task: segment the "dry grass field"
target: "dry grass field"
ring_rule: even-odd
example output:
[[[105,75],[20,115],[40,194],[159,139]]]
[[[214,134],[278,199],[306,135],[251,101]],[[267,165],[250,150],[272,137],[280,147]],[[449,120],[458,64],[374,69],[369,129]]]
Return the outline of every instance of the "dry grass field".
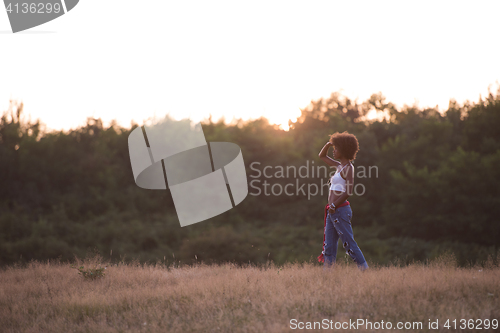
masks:
[[[482,332],[493,331],[495,320],[500,320],[500,268],[491,262],[484,267],[457,268],[452,258],[446,256],[425,265],[418,263],[403,267],[375,267],[360,273],[353,264],[340,263],[330,272],[313,263],[293,264],[278,267],[271,263],[258,267],[253,266],[241,267],[231,264],[209,266],[201,264],[181,267],[166,267],[162,265],[119,264],[106,267],[105,276],[95,280],[86,279],[67,263],[32,262],[26,267],[5,267],[0,272],[0,331],[5,332],[223,332],[362,331],[440,332],[467,331],[482,327]],[[89,267],[100,258],[93,258],[77,264]],[[429,329],[429,320],[434,323],[438,320],[436,329]],[[397,329],[398,321],[407,328]],[[443,327],[448,319],[450,327]],[[464,327],[462,319],[469,320]],[[351,323],[360,323],[354,329]],[[392,329],[386,329],[390,322]]]

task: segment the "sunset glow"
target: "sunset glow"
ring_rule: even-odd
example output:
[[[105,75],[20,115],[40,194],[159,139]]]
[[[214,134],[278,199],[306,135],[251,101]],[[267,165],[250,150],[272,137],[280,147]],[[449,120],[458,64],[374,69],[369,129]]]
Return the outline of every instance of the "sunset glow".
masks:
[[[500,10],[500,2],[413,2],[387,1],[375,3],[370,1],[353,3],[329,1],[306,3],[276,1],[270,2],[210,2],[182,3],[156,2],[149,16],[138,15],[135,7],[119,1],[101,2],[99,12],[86,1],[62,18],[26,32],[17,34],[8,33],[7,15],[0,15],[1,42],[4,50],[0,67],[0,108],[6,111],[10,98],[24,100],[26,112],[46,123],[49,129],[68,129],[83,125],[88,117],[101,117],[106,124],[115,118],[121,126],[130,126],[131,121],[142,124],[149,117],[170,114],[177,118],[189,116],[196,121],[204,119],[255,119],[263,116],[287,131],[289,119],[295,119],[310,102],[339,91],[360,103],[379,91],[397,106],[418,102],[420,106],[438,107],[443,112],[452,97],[462,104],[467,99],[477,101],[481,93],[485,97],[489,85],[500,79],[500,49],[496,42],[496,15]],[[107,13],[113,12],[115,6],[121,7],[110,28]]]

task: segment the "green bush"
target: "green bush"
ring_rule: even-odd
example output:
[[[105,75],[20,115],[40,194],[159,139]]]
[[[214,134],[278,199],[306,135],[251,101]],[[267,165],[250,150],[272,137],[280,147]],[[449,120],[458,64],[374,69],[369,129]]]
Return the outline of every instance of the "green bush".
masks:
[[[81,275],[87,280],[93,280],[104,277],[105,276],[105,272],[106,267],[101,267],[97,268],[96,266],[92,267],[87,267],[86,269],[83,265],[77,268],[76,266],[71,266],[72,268],[76,268],[79,272],[77,273]]]

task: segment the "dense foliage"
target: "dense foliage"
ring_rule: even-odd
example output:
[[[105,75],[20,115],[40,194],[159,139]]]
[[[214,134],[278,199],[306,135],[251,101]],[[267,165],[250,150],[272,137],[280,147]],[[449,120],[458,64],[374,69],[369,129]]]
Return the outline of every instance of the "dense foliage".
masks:
[[[86,126],[67,132],[45,132],[40,130],[40,123],[23,120],[22,103],[12,101],[9,110],[5,111],[0,122],[0,265],[59,257],[65,260],[84,255],[89,248],[95,248],[112,260],[129,260],[179,262],[206,261],[264,262],[270,259],[276,262],[314,260],[321,252],[323,225],[323,208],[327,198],[326,177],[317,167],[323,165],[317,155],[331,133],[347,131],[357,136],[361,147],[355,159],[357,194],[349,199],[352,205],[355,237],[369,262],[386,263],[397,258],[406,261],[431,259],[446,250],[454,251],[461,265],[486,259],[488,254],[495,255],[499,249],[500,225],[497,219],[500,214],[500,133],[500,90],[484,99],[459,105],[451,100],[448,110],[442,114],[433,108],[422,109],[417,106],[405,106],[399,110],[379,93],[360,104],[336,93],[325,99],[312,102],[302,111],[302,115],[287,133],[263,119],[229,124],[209,121],[202,124],[207,141],[225,141],[237,143],[242,149],[249,182],[249,196],[234,209],[204,222],[181,228],[169,191],[145,190],[135,186],[128,153],[127,136],[137,125],[125,129],[114,124],[106,128],[100,119],[88,119]],[[385,120],[368,121],[364,116],[373,109]],[[306,178],[292,172],[293,168],[316,173]],[[286,184],[293,195],[277,194]]]

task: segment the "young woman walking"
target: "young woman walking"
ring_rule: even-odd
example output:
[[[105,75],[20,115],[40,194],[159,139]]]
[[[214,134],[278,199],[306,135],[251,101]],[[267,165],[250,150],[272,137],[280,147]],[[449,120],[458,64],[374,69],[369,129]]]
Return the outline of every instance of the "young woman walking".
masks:
[[[337,132],[331,135],[329,142],[327,142],[320,152],[319,157],[329,165],[337,168],[336,172],[330,181],[331,181],[328,200],[328,204],[325,208],[325,219],[323,253],[318,258],[320,262],[324,262],[324,267],[331,267],[336,260],[337,248],[338,241],[340,237],[347,254],[354,260],[360,270],[366,270],[368,266],[362,252],[355,241],[351,224],[352,214],[350,204],[346,199],[352,195],[354,186],[354,167],[351,162],[355,159],[359,146],[357,138],[353,135],[346,132],[340,133]],[[332,145],[333,147],[333,159],[327,156],[327,152]]]

